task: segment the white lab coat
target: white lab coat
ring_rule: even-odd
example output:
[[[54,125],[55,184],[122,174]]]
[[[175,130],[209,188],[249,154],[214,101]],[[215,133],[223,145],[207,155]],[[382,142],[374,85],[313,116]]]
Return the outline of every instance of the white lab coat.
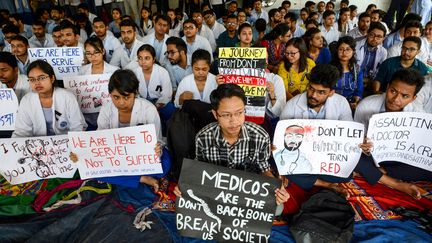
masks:
[[[268,102],[267,105],[267,110],[271,112],[275,117],[279,117],[281,114],[284,107],[286,103],[286,94],[284,85],[283,80],[279,75],[271,73],[266,73],[265,77],[267,82],[271,82],[274,86],[274,93],[276,100],[275,104],[273,106],[270,99]]]
[[[134,126],[150,124],[154,124],[156,131],[159,142],[162,138],[160,118],[157,110],[155,106],[148,101],[144,99],[140,98],[135,98],[134,104],[131,117],[130,126]],[[118,110],[111,100],[110,102],[104,103],[101,108],[97,122],[98,126],[98,130],[101,130],[117,128],[119,127],[119,117]]]
[[[211,54],[216,51],[217,46],[216,43],[216,39],[213,32],[208,26],[203,24],[200,31],[199,30],[198,34],[203,37],[207,40],[209,41],[211,48],[212,51]]]
[[[45,48],[56,47],[56,45],[51,34],[46,33],[45,35],[45,39],[43,45],[34,35],[28,40],[30,48]]]
[[[104,48],[106,52],[106,61],[109,62],[111,61],[114,51],[118,48],[121,48],[121,44],[119,40],[109,31],[107,31],[107,34],[103,41]],[[112,34],[109,34],[110,33]]]
[[[187,54],[191,56],[196,50],[201,49],[207,50],[210,53],[211,57],[211,61],[213,61],[212,49],[210,44],[208,40],[205,38],[197,34],[193,43],[188,43],[185,36],[181,38],[185,41],[185,42],[187,45]]]
[[[164,63],[166,58],[165,53],[167,50],[166,41],[170,36],[166,34],[165,34],[163,42],[162,49],[160,53],[160,56],[157,56],[156,59],[160,64]],[[154,46],[155,37],[155,33],[153,32],[154,33],[150,33],[143,38],[143,42],[144,44],[148,44],[152,46]]]
[[[75,95],[63,88],[55,88],[53,94],[53,103],[52,107],[53,111],[53,129],[56,135],[65,134],[69,131],[83,131],[87,126],[77,101]],[[23,137],[46,136],[47,132],[45,119],[38,93],[34,92],[31,92],[24,96],[20,103],[14,131],[12,137]]]
[[[83,66],[82,66],[79,72],[79,75],[88,75],[92,74],[92,64],[90,63],[91,64],[87,64]],[[112,73],[119,69],[119,67],[111,65],[104,61],[104,67],[103,74]]]
[[[429,75],[425,77],[425,83],[424,85],[418,93],[416,99],[411,103],[416,111],[420,111],[423,110],[428,113],[432,113],[432,76]]]
[[[31,89],[26,75],[20,74],[18,74],[18,78],[13,89],[17,97],[19,102],[24,96],[26,94],[32,91],[31,90]],[[1,83],[1,88],[8,88],[6,84]]]
[[[153,64],[153,68],[152,73],[150,77],[149,83],[147,88],[146,82],[144,78],[144,74],[141,67],[138,67],[133,70],[139,81],[139,93],[143,98],[147,99],[147,98],[152,100],[157,99],[156,103],[166,104],[171,101],[172,95],[172,86],[169,74],[167,70],[157,64]]]
[[[368,125],[370,117],[375,114],[382,113],[380,112],[385,112],[385,103],[386,93],[382,93],[384,94],[380,94],[369,96],[360,101],[359,105],[357,106],[356,111],[354,115],[354,121],[364,124],[366,130],[368,129]],[[403,111],[416,112],[422,112],[423,110],[416,109],[418,108],[414,106],[413,107],[412,103],[404,107]]]
[[[121,47],[117,48],[114,52],[110,61],[109,64],[123,68],[125,68],[128,64],[132,63],[136,63],[138,59],[137,58],[137,52],[138,50],[144,43],[136,39],[135,39],[134,43],[133,43],[130,56],[129,57],[125,49],[125,44],[122,44]]]
[[[325,104],[325,120],[334,120],[351,121],[353,120],[350,106],[346,98],[336,93],[334,93],[330,98],[329,96]],[[309,115],[307,103],[307,92],[303,92],[302,94],[298,94],[293,98],[288,101],[285,106],[280,117],[280,120],[293,119],[308,119]]]
[[[379,65],[385,60],[386,60],[387,55],[387,51],[383,46],[382,44],[377,46],[377,50],[374,62],[374,64],[373,68],[374,72],[373,77],[377,74]],[[356,43],[356,47],[357,63],[360,67],[361,66],[364,60],[365,56],[365,50],[366,46],[365,44],[367,39],[365,38]]]
[[[179,103],[179,99],[180,95],[186,91],[192,92],[193,94],[193,99],[195,100],[199,100],[210,104],[210,95],[213,90],[217,88],[218,85],[215,78],[215,75],[208,73],[206,83],[204,88],[202,98],[195,82],[194,76],[195,75],[191,74],[187,76],[179,83],[176,94],[175,98],[174,103],[176,107],[180,108],[181,106]]]

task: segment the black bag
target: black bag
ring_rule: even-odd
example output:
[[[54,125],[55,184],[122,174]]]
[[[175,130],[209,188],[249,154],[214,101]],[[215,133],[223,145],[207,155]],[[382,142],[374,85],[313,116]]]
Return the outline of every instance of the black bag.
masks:
[[[300,212],[294,215],[290,229],[291,232],[297,242],[309,242],[313,243],[326,242],[349,242],[352,237],[354,222],[354,212],[347,200],[335,192],[330,190],[322,190],[311,196],[307,201],[302,204]]]
[[[167,143],[172,159],[171,175],[176,179],[178,179],[181,170],[183,158],[195,159],[195,136],[196,134],[195,129],[189,114],[181,110],[177,110],[173,115],[168,124],[167,139]]]

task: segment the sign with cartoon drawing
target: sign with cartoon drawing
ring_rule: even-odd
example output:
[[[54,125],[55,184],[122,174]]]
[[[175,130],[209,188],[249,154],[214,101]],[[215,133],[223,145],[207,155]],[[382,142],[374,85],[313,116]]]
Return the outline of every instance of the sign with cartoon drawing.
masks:
[[[176,203],[176,223],[177,229],[182,236],[192,237],[207,240],[214,240],[218,242],[269,242],[272,224],[276,207],[276,203],[274,191],[281,186],[281,182],[275,178],[268,177],[197,161],[184,159],[179,182],[179,187],[182,192],[182,197],[178,197]]]
[[[72,178],[77,168],[77,167],[69,158],[68,138],[67,135],[60,135],[56,136],[37,137],[27,138],[13,138],[0,140],[0,156],[2,159],[2,163],[0,163],[0,173],[9,183],[13,185],[37,180],[53,178]]]
[[[329,175],[346,178],[351,174],[358,162],[361,155],[361,149],[357,146],[363,142],[364,134],[364,128],[363,124],[345,121],[323,120],[314,120],[295,119],[291,120],[285,120],[278,122],[275,132],[273,144],[277,149],[272,152],[280,175],[307,174],[318,174]]]

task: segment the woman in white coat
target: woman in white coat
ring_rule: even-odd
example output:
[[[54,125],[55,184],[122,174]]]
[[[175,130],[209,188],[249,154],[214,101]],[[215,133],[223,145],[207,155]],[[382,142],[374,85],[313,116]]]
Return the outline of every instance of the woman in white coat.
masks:
[[[134,126],[149,124],[154,124],[158,139],[161,142],[161,126],[159,117],[155,106],[148,101],[139,97],[138,92],[139,82],[133,72],[129,70],[119,70],[114,72],[109,81],[108,88],[111,98],[110,102],[103,104],[98,119],[98,130],[111,129]],[[105,181],[114,184],[130,187],[137,187],[139,182],[148,185],[157,191],[158,187],[158,178],[164,176],[168,171],[171,163],[161,155],[161,146],[159,142],[155,148],[156,153],[160,156],[163,169],[163,173],[154,175],[142,176],[123,176],[99,178],[97,180]],[[72,152],[70,157],[72,161],[78,161],[78,157]]]
[[[106,57],[106,51],[104,48],[102,40],[95,36],[91,36],[84,44],[85,50],[85,55],[87,59],[90,63],[82,66],[79,72],[80,75],[103,74],[111,74],[120,68],[109,64],[105,61]],[[95,112],[93,113],[84,113],[85,119],[88,125],[88,130],[97,130],[97,120],[99,112]]]
[[[99,74],[112,73],[119,69],[119,67],[108,64],[105,60],[106,55],[106,51],[104,48],[103,43],[97,36],[93,36],[88,38],[84,44],[85,51],[85,55],[87,59],[90,63],[85,65],[80,68],[79,74],[82,75]]]
[[[42,60],[36,60],[29,65],[27,75],[32,92],[28,93],[22,99],[18,111],[13,137],[23,137],[46,136],[65,134],[69,131],[81,131],[86,129],[86,124],[75,96],[70,92],[62,88],[55,87],[55,76],[53,68],[46,62]]]
[[[183,103],[187,100],[199,100],[206,103],[210,104],[210,95],[213,90],[217,88],[218,85],[215,78],[213,74],[209,73],[211,65],[211,55],[208,51],[201,49],[197,49],[192,55],[192,62],[191,60],[193,74],[187,76],[179,83],[176,94],[175,98],[174,103],[176,107],[182,107]]]

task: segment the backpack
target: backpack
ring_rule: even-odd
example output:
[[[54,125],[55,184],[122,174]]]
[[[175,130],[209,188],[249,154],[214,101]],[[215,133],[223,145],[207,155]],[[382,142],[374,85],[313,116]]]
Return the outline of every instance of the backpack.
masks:
[[[331,190],[324,189],[311,196],[307,201],[303,203],[299,212],[293,216],[292,223],[290,230],[296,241],[297,242],[311,242],[316,243],[323,242],[349,242],[352,237],[354,222],[354,212],[347,200],[335,192]]]
[[[169,121],[168,123],[167,138],[167,145],[171,155],[172,160],[171,171],[171,176],[176,179],[178,179],[181,170],[183,158],[195,159],[195,136],[196,134],[195,129],[189,114],[181,110],[177,110]]]

